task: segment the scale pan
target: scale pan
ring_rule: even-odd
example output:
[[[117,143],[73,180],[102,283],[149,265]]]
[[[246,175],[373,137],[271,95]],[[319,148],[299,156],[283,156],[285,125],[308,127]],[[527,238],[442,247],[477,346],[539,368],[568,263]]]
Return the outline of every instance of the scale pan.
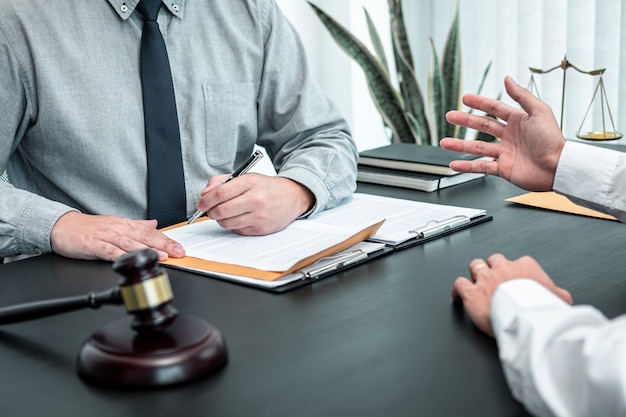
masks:
[[[614,140],[622,138],[624,136],[620,132],[612,131],[591,131],[587,132],[579,132],[575,135],[580,139],[601,141],[604,140]]]

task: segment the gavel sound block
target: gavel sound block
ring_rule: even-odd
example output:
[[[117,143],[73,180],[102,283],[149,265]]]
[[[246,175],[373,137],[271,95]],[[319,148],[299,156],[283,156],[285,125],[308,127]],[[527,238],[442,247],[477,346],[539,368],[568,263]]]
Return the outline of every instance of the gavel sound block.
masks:
[[[227,362],[227,351],[223,337],[217,328],[196,317],[181,314],[170,304],[173,296],[166,272],[159,266],[157,253],[149,249],[130,253],[117,260],[113,265],[114,270],[123,276],[119,286],[101,293],[92,292],[87,295],[32,303],[0,309],[0,325],[22,321],[87,307],[97,308],[105,304],[124,304],[130,316],[111,323],[94,332],[80,349],[77,360],[78,374],[87,381],[98,384],[143,387],[172,385],[191,381],[214,372]]]

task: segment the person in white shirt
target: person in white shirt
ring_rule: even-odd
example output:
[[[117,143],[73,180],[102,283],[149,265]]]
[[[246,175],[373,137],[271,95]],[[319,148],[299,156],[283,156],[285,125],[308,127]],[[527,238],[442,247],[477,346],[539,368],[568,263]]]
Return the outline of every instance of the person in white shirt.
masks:
[[[610,320],[592,306],[573,306],[569,292],[556,286],[535,260],[528,256],[515,260],[509,260],[499,253],[485,259],[475,259],[469,264],[470,277],[456,279],[451,297],[462,302],[468,314],[480,329],[496,338],[505,375],[514,396],[532,413],[539,416],[626,416],[626,315]],[[496,100],[470,94],[464,96],[463,101],[466,106],[497,116],[498,120],[457,111],[448,112],[447,120],[451,123],[483,131],[501,139],[493,143],[446,138],[441,141],[441,147],[449,150],[487,156],[494,160],[456,161],[449,166],[458,172],[479,172],[499,176],[529,191],[554,191],[566,196],[575,203],[613,215],[622,222],[626,222],[626,153],[565,140],[549,106],[507,77],[504,82],[507,94],[522,107],[517,109]]]

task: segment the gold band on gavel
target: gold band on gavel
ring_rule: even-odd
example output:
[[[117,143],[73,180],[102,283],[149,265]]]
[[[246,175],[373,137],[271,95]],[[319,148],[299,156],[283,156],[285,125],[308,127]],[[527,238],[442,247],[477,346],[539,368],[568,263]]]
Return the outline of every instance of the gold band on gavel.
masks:
[[[129,285],[121,286],[120,290],[124,304],[128,312],[143,310],[149,308],[157,307],[171,300],[173,296],[167,275],[164,273],[137,283]]]

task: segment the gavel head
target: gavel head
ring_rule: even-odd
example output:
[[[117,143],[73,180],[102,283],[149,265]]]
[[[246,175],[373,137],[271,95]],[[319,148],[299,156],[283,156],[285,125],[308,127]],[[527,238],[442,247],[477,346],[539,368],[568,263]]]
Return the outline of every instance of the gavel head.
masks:
[[[124,277],[119,284],[119,288],[122,299],[128,313],[135,317],[131,325],[133,329],[141,333],[150,333],[159,332],[171,324],[178,314],[177,310],[171,305],[173,295],[166,271],[158,265],[158,254],[149,248],[128,253],[115,261],[112,268]]]

